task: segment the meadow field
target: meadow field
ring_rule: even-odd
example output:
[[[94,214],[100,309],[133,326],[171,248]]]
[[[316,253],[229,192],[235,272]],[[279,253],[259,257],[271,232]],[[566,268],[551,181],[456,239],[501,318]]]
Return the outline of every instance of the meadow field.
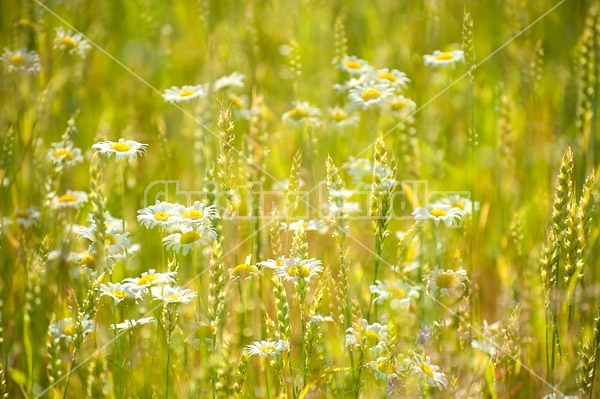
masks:
[[[600,254],[598,210],[600,39],[599,3],[591,0],[489,1],[229,0],[3,0],[0,4],[0,393],[3,398],[461,398],[600,398],[597,367],[600,344]]]

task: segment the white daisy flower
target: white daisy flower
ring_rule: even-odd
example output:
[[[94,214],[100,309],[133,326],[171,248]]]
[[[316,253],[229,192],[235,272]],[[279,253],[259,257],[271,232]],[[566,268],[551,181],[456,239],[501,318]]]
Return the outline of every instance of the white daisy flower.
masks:
[[[343,108],[339,106],[334,107],[329,109],[327,115],[327,119],[330,126],[337,128],[341,128],[351,126],[357,126],[360,121],[360,116],[356,112],[348,111]]]
[[[459,62],[464,62],[464,54],[462,50],[456,50],[449,52],[444,52],[437,50],[431,55],[424,55],[424,62],[426,66],[430,66],[434,67],[451,65],[452,66]]]
[[[107,296],[113,299],[115,306],[127,298],[129,298],[137,300],[141,299],[142,296],[140,292],[132,289],[132,286],[127,284],[117,283],[108,282],[107,284],[100,284],[100,296]]]
[[[0,58],[9,72],[17,71],[31,73],[36,73],[41,70],[40,59],[38,54],[34,51],[30,51],[26,48],[22,48],[16,51],[9,50],[8,48],[5,48],[1,58]]]
[[[374,107],[381,107],[386,103],[389,96],[392,95],[392,88],[387,84],[374,81],[366,83],[350,89],[348,97],[354,107],[365,110]]]
[[[206,96],[207,92],[207,85],[185,85],[181,87],[172,86],[170,89],[166,89],[163,95],[164,100],[170,102],[187,102],[193,99]]]
[[[221,77],[215,81],[214,86],[214,90],[216,91],[233,87],[244,88],[244,83],[245,75],[239,72],[235,72],[230,75]]]
[[[143,291],[148,288],[159,286],[169,285],[175,282],[175,279],[178,273],[176,272],[157,273],[155,269],[151,269],[147,272],[143,272],[140,277],[132,278],[124,278],[122,285],[128,289],[135,291]]]
[[[140,326],[151,323],[155,321],[154,317],[145,317],[145,318],[126,320],[124,322],[110,325],[112,329],[117,330],[117,332],[127,331],[128,330]]]
[[[377,323],[369,324],[367,320],[363,318],[363,328],[361,333],[350,326],[346,331],[346,346],[357,347],[362,347],[370,350],[377,354],[379,354],[384,348],[387,337],[387,326]]]
[[[434,386],[441,390],[445,389],[448,385],[448,381],[446,375],[438,371],[440,366],[433,365],[431,364],[429,355],[424,359],[419,355],[415,354],[413,359],[410,362],[410,366],[411,372],[415,375],[427,379],[428,386],[434,387]]]
[[[77,54],[83,58],[85,57],[85,52],[91,48],[91,44],[87,41],[81,33],[74,33],[70,30],[66,31],[61,27],[56,29],[56,37],[54,41],[54,48],[59,50],[68,52],[71,55]]]
[[[255,264],[254,266],[251,262],[252,254],[249,254],[246,258],[244,263],[240,264],[233,268],[229,270],[230,278],[231,282],[242,280],[250,280],[254,277],[259,276],[259,270]]]
[[[458,208],[445,204],[435,203],[433,204],[429,204],[425,207],[420,207],[414,210],[412,213],[416,220],[433,220],[436,226],[439,226],[439,222],[443,221],[446,226],[459,226],[463,216],[464,216],[464,212]]]
[[[416,109],[416,103],[412,100],[401,95],[393,95],[388,98],[388,105],[391,112],[393,116],[399,119],[404,119],[408,117],[413,114]]]
[[[195,245],[206,245],[216,238],[216,232],[210,227],[206,225],[200,225],[192,227],[184,227],[180,233],[175,233],[163,238],[163,243],[166,249],[176,252],[182,252],[185,257]]]
[[[473,203],[469,198],[462,197],[458,194],[454,194],[440,200],[436,202],[439,203],[449,205],[454,208],[458,208],[461,211],[466,215],[471,215],[475,211],[479,210],[479,204],[477,201]]]
[[[377,80],[377,81],[390,86],[396,89],[404,89],[410,81],[406,74],[396,69],[382,68],[384,69],[379,69],[372,74]]]
[[[387,381],[390,376],[396,375],[402,368],[402,366],[395,357],[386,356],[384,357],[377,357],[375,360],[368,362],[368,367],[374,374],[377,380],[383,381]]]
[[[456,271],[450,269],[444,270],[436,267],[428,277],[428,289],[432,294],[439,291],[440,296],[456,297],[461,297],[464,293],[466,289],[466,284],[468,281],[467,273],[463,268]]]
[[[174,204],[157,200],[155,205],[152,205],[137,211],[138,215],[137,220],[140,224],[149,229],[153,229],[158,226],[161,230],[167,230],[180,220],[181,210],[185,208],[178,204]]]
[[[250,357],[256,355],[266,358],[280,355],[283,352],[289,350],[289,345],[288,341],[281,340],[275,341],[266,341],[257,341],[249,345],[245,346],[243,352],[245,355]]]
[[[282,266],[273,269],[276,275],[285,281],[290,281],[296,284],[303,280],[308,284],[312,278],[316,278],[319,274],[323,272],[323,267],[321,261],[313,258],[303,260],[296,258],[284,258]]]
[[[107,156],[109,159],[114,153],[115,159],[118,163],[122,159],[131,160],[136,158],[141,155],[145,155],[147,150],[147,144],[143,144],[136,141],[120,138],[118,142],[107,141],[94,144],[92,147],[97,153]]]
[[[209,224],[209,220],[219,219],[220,217],[217,205],[207,205],[204,203],[199,201],[195,201],[193,205],[189,207],[184,207],[182,206],[178,207],[174,210],[179,218],[183,221],[189,223],[193,225],[204,224]]]
[[[318,126],[320,122],[321,116],[321,111],[316,106],[311,106],[308,102],[294,101],[293,103],[294,107],[289,111],[283,114],[282,119],[283,123],[295,127],[299,127],[308,124],[312,126]]]
[[[197,297],[197,293],[189,289],[184,289],[177,287],[173,287],[166,285],[161,286],[153,286],[151,289],[151,293],[154,299],[159,300],[166,304],[171,303],[179,303],[186,304],[190,303],[193,298]]]
[[[414,287],[400,280],[393,282],[377,280],[374,285],[370,285],[370,290],[373,296],[373,302],[380,305],[389,304],[391,308],[395,310],[408,311],[412,305],[416,305],[416,301],[419,297],[419,291],[417,287]]]
[[[78,209],[86,202],[88,197],[87,193],[80,191],[75,191],[67,190],[66,193],[60,196],[54,196],[50,204],[51,208],[56,210],[69,209]]]
[[[41,215],[37,207],[32,206],[25,210],[21,210],[18,206],[7,220],[5,217],[5,224],[10,224],[14,223],[20,227],[29,228],[35,225],[39,220]]]
[[[59,340],[63,340],[69,345],[77,332],[76,330],[77,328],[75,321],[71,318],[66,318],[53,323],[49,327],[49,331],[53,338]],[[81,321],[81,329],[80,333],[84,338],[90,333],[94,331],[95,325],[94,321],[85,316]]]
[[[109,242],[108,253],[113,254],[121,253],[127,251],[131,245],[128,232],[120,233],[112,232],[107,228],[105,235],[105,239]],[[80,226],[76,226],[75,230],[78,235],[78,238],[86,239],[90,241],[94,244],[96,236],[96,225],[92,224],[90,227]],[[94,249],[95,245],[92,245],[92,250]]]
[[[73,143],[69,141],[65,142],[60,142],[52,143],[51,146],[52,148],[48,151],[47,158],[56,165],[65,166],[72,166],[83,162],[84,160],[81,149],[73,147]]]
[[[365,74],[369,72],[373,69],[371,65],[366,61],[355,56],[345,56],[341,61],[339,67],[343,70],[347,72],[352,75],[361,75]]]
[[[482,327],[483,336],[481,340],[472,340],[471,345],[472,348],[480,350],[490,355],[494,360],[498,354],[496,346],[494,343],[498,341],[498,336],[500,332],[500,326],[499,322],[488,324],[486,320],[484,320],[483,329]]]

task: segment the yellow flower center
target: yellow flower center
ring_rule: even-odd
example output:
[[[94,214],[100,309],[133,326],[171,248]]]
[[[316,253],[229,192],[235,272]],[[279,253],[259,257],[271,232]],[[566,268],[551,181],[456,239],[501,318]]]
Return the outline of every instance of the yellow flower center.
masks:
[[[451,60],[455,58],[454,54],[449,52],[443,52],[436,56],[436,60],[440,61],[444,61]]]
[[[66,36],[60,40],[61,45],[64,45],[68,51],[69,50],[74,49],[78,47],[78,44],[73,38]]]
[[[388,374],[392,374],[396,371],[395,368],[394,362],[389,359],[385,359],[378,362],[377,363],[377,370],[384,373]]]
[[[306,110],[302,109],[295,108],[289,111],[289,117],[293,120],[299,120],[303,118],[308,117],[308,113]]]
[[[339,122],[345,120],[347,117],[346,113],[342,111],[335,111],[331,113],[330,117],[337,122]]]
[[[307,266],[303,265],[295,265],[297,266],[293,266],[288,269],[288,275],[292,277],[305,278],[309,277],[310,273],[310,269]]]
[[[196,91],[195,90],[187,89],[179,92],[179,97],[187,97],[192,95],[196,93]]]
[[[64,326],[62,332],[65,335],[73,335],[75,331],[75,327],[74,324],[71,323]]]
[[[435,282],[437,286],[441,288],[450,289],[456,286],[460,283],[459,279],[452,273],[445,272],[437,276]]]
[[[155,275],[146,275],[144,276],[143,276],[138,280],[137,285],[140,286],[144,285],[151,284],[156,280],[157,280],[157,276]]]
[[[167,300],[174,301],[176,302],[181,300],[181,296],[177,294],[167,294],[169,295],[165,295],[164,298]]]
[[[392,104],[392,110],[397,111],[401,110],[408,107],[408,104],[404,101],[397,101]]]
[[[389,72],[385,72],[378,75],[378,78],[381,79],[387,80],[391,82],[396,82],[397,80],[396,76]]]
[[[465,208],[465,204],[463,202],[459,201],[454,201],[456,202],[451,202],[450,206],[451,205],[453,207],[460,208],[458,209],[464,210]]]
[[[86,254],[79,260],[79,264],[82,266],[87,266],[85,267],[93,268],[95,265],[95,259],[92,255],[88,254]]]
[[[265,345],[261,346],[260,351],[263,353],[273,353],[276,349],[274,345],[268,344],[269,345]]]
[[[58,200],[58,201],[62,203],[65,202],[75,202],[77,201],[77,197],[71,194],[65,194],[61,196],[60,196]]]
[[[26,58],[19,54],[15,54],[10,57],[9,62],[12,65],[18,67],[24,67],[28,65],[28,62]]]
[[[116,238],[111,234],[106,234],[105,239],[108,241],[110,245],[112,245],[116,244]]]
[[[253,274],[257,272],[257,270],[256,266],[245,264],[240,264],[233,269],[232,274],[241,278],[246,278]]]
[[[163,222],[165,222],[172,216],[168,213],[164,212],[160,211],[162,212],[158,212],[153,215],[154,219]]]
[[[437,217],[442,217],[447,215],[447,213],[445,210],[441,209],[431,209],[429,212],[432,216]]]
[[[379,98],[381,96],[381,92],[379,90],[375,89],[367,89],[361,94],[361,98],[365,101],[375,100]]]
[[[180,237],[180,244],[189,244],[193,243],[201,238],[201,236],[198,232],[194,231],[184,232]]]
[[[119,142],[111,145],[110,149],[119,152],[126,152],[130,150],[131,150],[131,148],[128,144],[120,142]]]
[[[243,107],[243,103],[241,99],[242,98],[236,97],[232,97],[231,100],[231,104],[235,106],[237,107],[235,108],[242,109]]]
[[[54,152],[54,157],[62,161],[71,161],[74,157],[72,152],[65,148],[61,148],[63,149],[59,149]]]
[[[432,378],[434,377],[434,373],[432,369],[426,364],[422,363],[418,365],[420,366],[419,367],[422,371],[425,374],[429,377]]]
[[[366,330],[364,334],[366,340],[369,345],[369,346],[373,346],[379,343],[380,339],[380,336],[374,331],[370,330]]]
[[[345,66],[350,69],[353,69],[358,70],[362,69],[362,65],[359,62],[350,60],[345,62]]]
[[[197,209],[192,209],[184,212],[182,215],[183,218],[187,218],[189,219],[196,220],[201,218],[204,216],[203,212]]]
[[[126,293],[122,291],[118,290],[114,290],[110,293],[118,299],[120,299],[120,300],[126,297]]]
[[[406,294],[404,290],[400,288],[394,288],[391,290],[394,297],[397,298],[403,299],[406,298]]]

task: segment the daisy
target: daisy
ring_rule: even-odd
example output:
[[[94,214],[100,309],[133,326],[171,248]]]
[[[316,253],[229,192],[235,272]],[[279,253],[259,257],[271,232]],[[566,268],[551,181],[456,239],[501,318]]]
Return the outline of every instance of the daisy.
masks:
[[[175,282],[177,272],[157,273],[155,269],[151,269],[147,272],[143,272],[140,277],[132,278],[127,278],[123,280],[122,286],[126,288],[135,291],[142,291],[148,288],[156,286],[160,286],[169,285]]]
[[[79,266],[84,267],[91,269],[95,269],[95,257],[88,252],[83,252],[85,253],[80,254],[79,260],[78,262]]]
[[[375,360],[368,362],[368,366],[373,372],[377,380],[386,381],[391,376],[396,375],[401,369],[401,365],[395,357],[385,356],[387,357],[379,357]]]
[[[207,205],[204,203],[199,201],[195,201],[193,205],[189,207],[182,207],[184,206],[177,207],[174,210],[177,215],[183,222],[187,222],[193,225],[204,224],[208,224],[210,220],[219,219],[220,217],[218,210],[217,205]]]
[[[195,98],[204,97],[207,93],[207,89],[206,85],[185,85],[181,87],[172,86],[170,89],[166,89],[163,95],[164,100],[170,102],[187,102]]]
[[[376,71],[372,74],[376,77],[377,81],[390,86],[395,89],[404,89],[411,80],[407,77],[405,73],[398,70],[394,69],[383,68]]]
[[[242,280],[250,280],[254,277],[258,276],[259,270],[255,264],[254,266],[251,262],[252,254],[250,254],[246,257],[245,262],[229,270],[230,276],[230,281],[232,282]]]
[[[144,325],[155,321],[154,317],[144,317],[146,318],[141,318],[137,320],[132,319],[130,320],[125,320],[124,322],[115,324],[111,324],[111,328],[118,331],[119,332],[126,331],[135,327]]]
[[[330,108],[327,115],[328,121],[330,125],[336,128],[341,128],[349,126],[356,126],[360,121],[360,116],[355,112],[346,111],[345,109],[338,106],[333,107],[335,108]]]
[[[462,50],[456,50],[449,52],[442,52],[438,50],[435,50],[432,55],[424,55],[424,62],[426,66],[432,65],[432,67],[445,66],[449,65],[454,66],[456,63],[464,61],[464,54]]]
[[[366,61],[362,59],[360,59],[355,56],[345,56],[342,60],[340,64],[340,68],[345,71],[352,75],[361,75],[366,73],[372,70],[372,66]]]
[[[393,282],[383,281],[377,280],[374,285],[370,285],[370,290],[373,297],[373,302],[380,305],[388,303],[392,309],[397,310],[408,311],[412,305],[414,306],[419,296],[419,292],[418,288],[411,286],[400,280]]]
[[[70,30],[66,31],[61,27],[56,29],[56,37],[54,41],[54,48],[59,50],[68,52],[71,55],[77,54],[83,58],[85,57],[85,52],[91,48],[91,46],[81,33],[74,33]]]
[[[157,200],[155,204],[139,210],[138,211],[137,221],[143,226],[149,229],[153,229],[158,226],[161,230],[166,230],[174,225],[174,223],[180,220],[180,214],[183,206]]]
[[[204,225],[199,225],[191,228],[189,227],[184,227],[180,233],[175,233],[163,238],[163,243],[166,248],[175,252],[179,252],[183,251],[183,255],[186,256],[194,246],[207,244],[216,238],[216,232],[211,227]]]
[[[463,295],[466,289],[466,283],[468,283],[468,279],[466,271],[463,268],[456,271],[450,269],[444,270],[436,267],[433,272],[429,275],[428,284],[429,291],[434,293],[438,290],[441,296],[455,297],[459,297]]]
[[[40,216],[40,213],[37,207],[31,207],[25,209],[27,210],[22,210],[18,207],[16,207],[13,213],[8,220],[8,223],[16,223],[19,227],[29,228],[36,224],[39,220]]]
[[[436,226],[439,226],[439,222],[442,220],[447,227],[454,226],[459,227],[461,221],[464,214],[464,212],[458,208],[456,208],[446,204],[435,203],[433,204],[429,204],[425,207],[420,207],[414,210],[412,213],[416,220],[433,220]]]
[[[484,320],[482,339],[480,340],[471,340],[471,347],[482,351],[488,354],[493,358],[496,358],[497,353],[497,349],[494,343],[497,339],[500,332],[500,326],[498,322],[492,324],[488,324],[486,320]]]
[[[299,127],[308,124],[312,126],[318,126],[320,122],[321,115],[321,111],[316,107],[311,105],[307,102],[293,101],[294,108],[283,114],[282,119],[283,123],[287,124],[294,127]]]
[[[479,209],[479,202],[473,202],[468,198],[459,196],[461,194],[454,194],[442,199],[437,203],[447,204],[454,208],[458,208],[461,211],[466,215],[471,215],[475,211]]]
[[[371,350],[375,353],[380,353],[384,348],[387,337],[387,327],[378,323],[369,324],[367,320],[363,318],[363,328],[361,333],[354,329],[354,327],[349,327],[346,331],[346,346],[361,347]]]
[[[244,347],[243,353],[247,356],[252,356],[257,355],[265,358],[277,356],[283,352],[289,350],[289,345],[288,341],[281,340],[275,341],[266,341],[257,341],[251,344]]]
[[[48,151],[47,155],[47,159],[52,162],[56,165],[65,166],[72,166],[83,162],[84,159],[80,148],[74,148],[72,142],[68,141],[66,142],[60,142],[52,143],[51,146],[52,148]]]
[[[191,300],[197,296],[197,293],[189,289],[184,289],[177,287],[173,287],[167,285],[163,286],[155,286],[151,288],[151,293],[154,299],[161,300],[164,304],[173,303],[178,303],[187,304],[191,302]]]
[[[66,318],[50,324],[49,328],[49,332],[53,339],[58,340],[64,340],[69,345],[77,332],[77,327],[75,323],[72,318]],[[86,315],[81,321],[80,332],[84,339],[89,333],[94,332],[95,325],[94,321],[89,319]]]
[[[412,115],[416,109],[416,103],[412,100],[401,95],[393,95],[388,98],[388,105],[391,112],[393,116],[397,118],[402,119],[406,118]]]
[[[303,260],[296,258],[288,258],[283,261],[283,266],[274,269],[276,275],[285,281],[291,281],[298,284],[302,280],[309,284],[311,278],[316,278],[323,271],[323,267],[321,261],[313,258]]]
[[[110,255],[127,251],[131,245],[128,232],[122,233],[111,232],[111,230],[107,228],[105,235],[105,240],[109,242],[108,252]],[[78,238],[87,239],[93,244],[95,243],[96,235],[96,225],[92,224],[90,227],[80,226],[76,226],[75,230],[78,235]],[[96,245],[91,245],[92,251]]]
[[[424,359],[419,355],[415,354],[413,359],[410,362],[410,368],[412,373],[422,378],[426,378],[429,386],[434,387],[434,386],[441,390],[447,387],[448,383],[446,375],[438,371],[440,366],[433,365],[431,364],[429,355]]]
[[[38,73],[41,69],[39,55],[34,51],[30,51],[26,48],[22,48],[16,51],[9,50],[8,48],[5,48],[1,58],[0,58],[9,72],[20,71],[30,73]]]
[[[230,75],[222,77],[215,81],[214,86],[214,90],[216,91],[233,87],[241,88],[245,86],[243,81],[245,78],[244,74],[239,72],[235,72]]]
[[[373,81],[355,87],[349,90],[349,99],[354,107],[365,110],[374,107],[382,107],[387,102],[387,98],[392,94],[392,90],[389,85],[379,82]]]
[[[67,190],[67,192],[60,196],[53,196],[50,206],[56,210],[69,209],[78,209],[86,202],[88,197],[86,192],[79,191],[75,191]]]
[[[145,155],[148,145],[131,140],[127,140],[120,138],[118,142],[107,141],[96,143],[92,147],[98,154],[106,155],[108,159],[114,154],[117,162],[123,159],[131,160],[136,158],[140,155]]]
[[[100,284],[100,296],[107,296],[113,299],[115,307],[122,301],[127,298],[132,298],[136,300],[141,299],[141,293],[132,289],[131,285],[124,284],[120,283],[115,283],[109,282],[106,284]]]

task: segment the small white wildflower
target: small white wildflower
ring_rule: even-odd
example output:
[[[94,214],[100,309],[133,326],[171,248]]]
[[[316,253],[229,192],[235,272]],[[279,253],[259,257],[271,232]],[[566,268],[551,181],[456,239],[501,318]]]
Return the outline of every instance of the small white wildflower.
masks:
[[[164,303],[179,303],[186,304],[190,303],[193,298],[197,297],[197,293],[189,289],[184,289],[177,287],[173,287],[166,285],[161,286],[154,286],[151,288],[151,292],[154,299],[160,300]]]
[[[206,96],[207,92],[207,85],[185,85],[181,87],[173,86],[169,89],[166,89],[163,95],[164,100],[170,102],[187,102],[192,100],[192,99]]]
[[[413,359],[410,362],[411,369],[412,373],[423,378],[426,378],[428,385],[432,387],[437,387],[440,391],[446,388],[448,384],[447,378],[445,374],[438,371],[440,366],[432,365],[429,356],[424,359],[419,355],[415,354]]]
[[[5,65],[8,71],[12,72],[16,71],[30,73],[36,73],[41,70],[40,59],[38,54],[34,51],[29,51],[26,47],[15,51],[5,48],[1,58],[0,58]]]
[[[68,52],[71,55],[77,54],[83,58],[85,57],[86,53],[91,47],[90,43],[87,41],[81,33],[74,33],[70,30],[66,31],[61,27],[56,29],[56,37],[54,41],[54,48],[59,50]]]
[[[206,225],[199,225],[192,227],[184,227],[181,233],[175,233],[163,238],[163,243],[166,249],[179,253],[182,252],[185,257],[195,246],[204,245],[209,243],[216,238],[216,232],[210,227]]]
[[[458,225],[462,219],[464,212],[458,208],[445,204],[435,203],[433,204],[429,204],[425,207],[420,207],[414,210],[412,213],[416,220],[433,220],[436,226],[438,226],[440,221],[444,222],[445,225],[449,227]]]
[[[257,341],[253,343],[246,346],[243,351],[247,356],[252,356],[257,355],[265,358],[277,356],[283,352],[289,350],[289,343],[283,340],[273,341],[266,341]]]
[[[75,191],[67,190],[67,192],[60,196],[53,196],[50,206],[56,210],[69,209],[78,209],[86,202],[88,197],[86,192],[79,191]]]
[[[104,155],[108,158],[115,154],[115,160],[118,162],[123,159],[130,160],[134,159],[141,155],[145,155],[148,145],[131,140],[127,140],[120,138],[118,142],[108,141],[100,142],[93,145],[92,148],[99,154]]]
[[[244,82],[245,76],[239,72],[235,72],[230,75],[221,77],[215,81],[214,86],[214,90],[216,91],[233,87],[241,88],[244,87]]]
[[[448,52],[444,52],[437,50],[435,50],[432,55],[424,55],[424,62],[426,66],[438,67],[439,66],[447,66],[449,65],[454,66],[456,63],[464,61],[464,54],[462,50],[456,50]]]

